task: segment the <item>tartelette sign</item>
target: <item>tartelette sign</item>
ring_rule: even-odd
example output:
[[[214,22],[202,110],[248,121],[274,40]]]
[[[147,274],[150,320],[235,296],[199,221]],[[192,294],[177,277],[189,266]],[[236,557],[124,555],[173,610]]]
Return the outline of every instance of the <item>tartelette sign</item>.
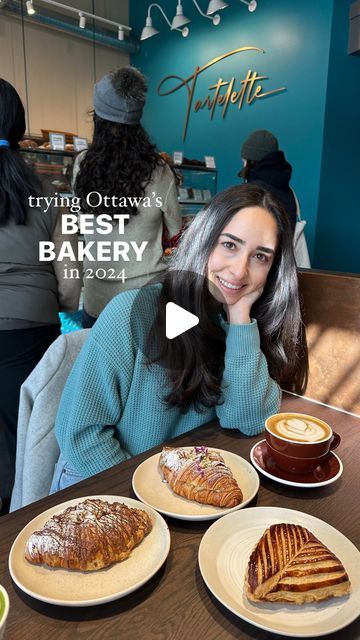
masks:
[[[177,75],[169,75],[162,79],[157,90],[159,96],[167,96],[183,88],[186,88],[186,111],[182,139],[185,140],[187,133],[190,116],[193,111],[197,112],[207,107],[212,121],[217,106],[222,108],[222,118],[224,118],[230,105],[242,109],[244,103],[251,105],[255,100],[285,91],[285,87],[263,91],[263,81],[268,80],[268,76],[260,74],[256,71],[248,70],[244,78],[238,78],[234,76],[226,80],[220,77],[216,83],[212,83],[208,88],[211,93],[201,97],[196,94],[198,76],[211,67],[220,63],[227,58],[243,52],[252,52],[265,53],[265,50],[254,46],[243,46],[214,58],[202,66],[196,66],[194,72],[185,79]],[[175,80],[177,84],[170,82]]]

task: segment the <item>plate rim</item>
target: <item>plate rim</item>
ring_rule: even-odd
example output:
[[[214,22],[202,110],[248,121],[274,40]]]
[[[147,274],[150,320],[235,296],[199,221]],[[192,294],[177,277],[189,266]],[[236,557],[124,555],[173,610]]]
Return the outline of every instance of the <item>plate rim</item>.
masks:
[[[221,522],[216,521],[206,531],[201,539],[198,551],[198,564],[201,576],[206,586],[217,601],[221,603],[227,610],[231,611],[234,615],[247,623],[263,630],[283,636],[298,638],[306,638],[319,637],[331,634],[337,632],[353,623],[360,616],[360,604],[358,608],[358,612],[347,621],[332,629],[318,632],[311,631],[307,633],[283,631],[254,621],[241,615],[225,602],[219,596],[215,594],[204,576],[200,556],[202,547],[207,536],[211,535],[210,531],[215,529],[216,526],[221,526]],[[309,513],[283,507],[261,506],[250,507],[248,511],[255,509],[265,512],[266,509],[270,515],[270,510],[274,510],[285,512],[285,519],[287,513],[299,516],[305,515],[326,526],[332,530],[338,535],[344,538],[360,555],[360,552],[351,540],[345,536],[342,532],[323,520]],[[238,512],[229,515],[229,517],[239,517]]]
[[[166,541],[163,553],[160,560],[150,574],[127,589],[113,594],[91,599],[79,601],[59,599],[51,597],[42,596],[23,585],[20,582],[14,574],[12,562],[18,540],[26,528],[34,522],[40,516],[46,516],[55,515],[54,509],[60,508],[62,509],[87,499],[104,499],[114,498],[114,501],[123,500],[142,505],[143,503],[133,498],[125,496],[119,496],[112,494],[95,494],[97,495],[84,496],[68,500],[50,507],[33,518],[21,529],[12,543],[8,558],[8,569],[12,579],[19,589],[36,600],[57,606],[74,607],[84,607],[95,606],[120,599],[126,596],[140,588],[153,577],[165,562],[169,554],[171,546],[171,537],[168,525],[163,517],[150,505],[146,505],[151,511],[153,516],[159,523],[163,530]],[[120,563],[113,563],[115,565]]]
[[[210,514],[198,515],[177,514],[163,509],[159,509],[141,497],[135,487],[135,477],[142,465],[144,465],[153,459],[160,457],[161,452],[156,453],[142,461],[136,468],[132,476],[132,488],[135,494],[140,501],[157,511],[157,512],[172,518],[187,521],[203,521],[216,520],[241,509],[245,507],[254,499],[258,492],[260,487],[260,478],[256,469],[243,457],[231,451],[210,446],[208,449],[222,453],[228,454],[228,453],[241,459],[251,471],[256,484],[256,488],[249,498],[238,505],[234,507],[225,509],[223,511]],[[195,445],[191,445],[182,447],[182,449],[191,449],[195,447]],[[174,495],[175,498],[184,499],[180,496]],[[211,507],[213,505],[206,505]]]
[[[254,457],[254,451],[257,446],[263,442],[267,441],[263,439],[256,443],[255,443],[250,452],[250,459],[252,463],[258,472],[261,473],[268,478],[283,485],[301,488],[309,488],[307,489],[318,488],[323,486],[327,486],[335,482],[342,476],[343,472],[343,465],[342,461],[338,455],[333,451],[329,452],[338,460],[339,466],[339,470],[336,475],[332,478],[328,480],[315,483],[304,483],[287,480],[279,478],[271,474],[258,465]]]

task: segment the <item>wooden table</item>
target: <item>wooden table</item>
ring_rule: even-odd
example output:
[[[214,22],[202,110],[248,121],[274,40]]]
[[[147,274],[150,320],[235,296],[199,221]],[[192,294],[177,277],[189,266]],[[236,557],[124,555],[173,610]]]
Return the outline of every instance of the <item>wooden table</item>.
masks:
[[[121,599],[101,606],[85,608],[58,607],[42,603],[24,594],[13,584],[8,571],[8,554],[16,535],[33,517],[55,504],[84,495],[113,494],[134,497],[131,486],[132,473],[140,462],[149,456],[147,452],[62,492],[37,502],[0,519],[0,581],[8,591],[10,599],[10,612],[7,627],[6,640],[37,640],[53,638],[57,640],[84,638],[88,640],[116,639],[129,640],[195,640],[266,639],[283,638],[257,628],[239,619],[225,608],[213,597],[202,580],[197,561],[198,548],[201,538],[212,522],[188,522],[167,518],[171,535],[171,551],[165,564],[153,578],[139,590]],[[324,520],[338,529],[360,549],[360,502],[358,498],[360,435],[360,419],[316,403],[286,394],[283,401],[284,410],[296,411],[317,416],[330,423],[342,436],[339,454],[344,464],[344,473],[336,483],[317,489],[307,490],[284,486],[262,476],[258,495],[249,506],[276,506],[290,508],[306,512]],[[248,459],[250,450],[259,437],[247,438],[234,431],[221,429],[214,423],[200,428],[177,439],[179,445],[203,444],[232,451]],[[360,638],[360,617],[345,629],[326,637],[336,640],[355,640]]]

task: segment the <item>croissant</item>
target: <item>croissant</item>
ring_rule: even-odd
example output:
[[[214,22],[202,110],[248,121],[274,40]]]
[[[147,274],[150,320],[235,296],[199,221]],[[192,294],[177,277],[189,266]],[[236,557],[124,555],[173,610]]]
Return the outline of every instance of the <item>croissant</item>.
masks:
[[[346,595],[350,592],[350,582],[344,567],[339,559],[307,529],[301,526],[292,524],[277,524],[269,527],[264,533],[254,549],[249,560],[245,582],[245,589],[248,598],[253,601],[282,602],[297,604],[322,601],[332,597],[338,597]]]
[[[226,465],[219,452],[211,451],[206,447],[195,447],[189,450],[178,448],[164,447],[160,457],[160,467],[164,479],[175,493],[190,500],[219,507],[230,508],[236,506],[242,502],[243,498],[242,493],[231,471]]]
[[[110,503],[97,499],[88,499],[74,506],[69,507],[63,512],[54,516],[46,522],[42,529],[33,533],[27,541],[25,552],[25,556],[28,561],[35,564],[44,564],[49,566],[88,571],[100,569],[127,558],[134,547],[142,541],[152,528],[151,517],[143,510],[129,507],[119,502]]]

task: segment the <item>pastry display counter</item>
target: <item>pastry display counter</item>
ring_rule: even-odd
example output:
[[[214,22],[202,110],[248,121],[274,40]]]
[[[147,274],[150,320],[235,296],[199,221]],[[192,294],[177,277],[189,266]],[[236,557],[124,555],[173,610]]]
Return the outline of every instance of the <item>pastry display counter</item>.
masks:
[[[70,151],[56,151],[49,149],[30,148],[22,148],[21,151],[26,162],[33,168],[40,178],[46,193],[64,195],[71,193],[71,181],[74,152]]]
[[[178,197],[181,209],[181,213],[183,217],[193,216],[210,201],[217,191],[217,169],[210,169],[200,165],[175,165],[173,168],[179,180],[178,191]]]

